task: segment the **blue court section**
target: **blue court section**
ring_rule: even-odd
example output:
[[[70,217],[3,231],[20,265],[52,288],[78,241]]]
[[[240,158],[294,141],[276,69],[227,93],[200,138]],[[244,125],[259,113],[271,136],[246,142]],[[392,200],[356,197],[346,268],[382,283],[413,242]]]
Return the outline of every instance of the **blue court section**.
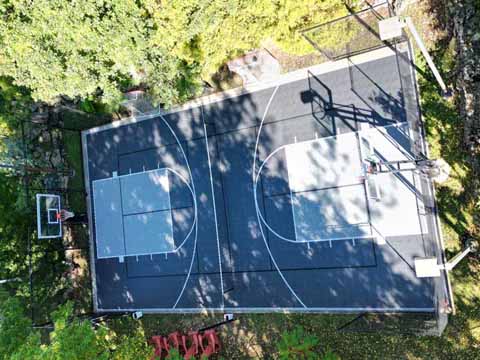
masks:
[[[156,212],[129,215],[124,217],[125,254],[129,255],[154,254],[173,251],[175,248],[172,231],[172,219],[170,210],[165,210]]]
[[[98,257],[118,257],[156,254],[172,252],[176,250],[173,233],[173,217],[170,190],[175,189],[180,190],[178,186],[171,187],[169,180],[171,176],[169,169],[159,169],[98,180],[93,182],[93,196],[95,200],[95,225],[99,240],[97,244]]]
[[[371,235],[371,231],[369,223],[367,201],[365,194],[365,190],[363,185],[346,186],[298,193],[292,195],[294,221],[297,241],[303,241],[323,239],[339,239],[358,238]]]
[[[408,129],[419,124],[418,108],[410,105],[415,101],[415,86],[407,51],[401,57],[392,55],[333,71],[311,72],[295,81],[219,101],[84,132],[83,141],[92,215],[96,310],[113,311],[141,309],[160,312],[213,311],[364,311],[368,309],[413,311],[434,309],[436,280],[417,278],[412,267],[414,257],[429,255],[434,251],[436,236],[429,217],[422,213],[424,184],[411,173],[377,178],[381,198],[373,198],[363,171],[362,131],[370,129],[368,149],[389,159],[411,156],[414,142]]]
[[[122,191],[122,207],[124,215],[157,211],[170,209],[170,189],[168,179],[168,171],[163,169],[153,171],[137,173],[122,177],[120,179]]]
[[[93,182],[92,187],[95,213],[95,217],[97,256],[100,258],[121,256],[125,255],[125,250],[123,230],[123,220],[122,201],[120,189],[120,183],[117,178],[113,180],[99,181]]]

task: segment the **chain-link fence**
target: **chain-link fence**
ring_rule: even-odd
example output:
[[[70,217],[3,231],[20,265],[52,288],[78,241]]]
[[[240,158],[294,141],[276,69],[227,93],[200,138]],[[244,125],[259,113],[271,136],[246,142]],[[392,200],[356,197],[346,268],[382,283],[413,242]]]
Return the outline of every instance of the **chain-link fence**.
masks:
[[[378,22],[393,15],[393,10],[388,2],[372,6],[369,5],[366,9],[356,12],[347,6],[349,10],[350,14],[344,17],[305,29],[301,33],[307,41],[316,49],[330,60],[336,60],[355,55],[386,46],[392,46],[392,42],[382,41],[379,34]]]

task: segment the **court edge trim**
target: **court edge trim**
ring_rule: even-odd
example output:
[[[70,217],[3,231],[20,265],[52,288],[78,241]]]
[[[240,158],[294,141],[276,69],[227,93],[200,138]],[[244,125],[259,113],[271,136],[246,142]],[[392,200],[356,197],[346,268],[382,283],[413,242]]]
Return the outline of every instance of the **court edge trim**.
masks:
[[[86,194],[86,202],[88,222],[89,236],[89,246],[90,266],[92,290],[92,300],[93,312],[97,312],[101,311],[98,306],[98,293],[96,280],[95,259],[95,254],[96,248],[94,244],[92,211],[90,182],[89,169],[89,159],[88,155],[87,134],[86,132],[82,132],[81,135],[82,157],[83,168],[84,172],[84,182]]]
[[[133,308],[127,309],[125,308],[109,309],[98,308],[98,312],[128,312],[141,311],[145,313],[202,313],[206,314],[211,313],[221,313],[225,312],[240,313],[346,313],[344,314],[353,313],[369,312],[386,313],[410,313],[426,313],[435,312],[435,308],[385,308],[363,307],[347,307],[343,308],[333,307],[332,308],[326,307],[305,308],[301,307],[290,307],[280,308],[265,307],[237,308],[226,307],[224,308],[177,308],[173,309],[163,308]]]
[[[419,134],[425,153],[430,158],[430,150],[429,145],[424,136],[425,132],[425,124],[420,103],[421,99],[421,94],[418,81],[417,80],[417,75],[415,71],[413,71],[413,67],[409,67],[415,90],[416,106],[419,117],[418,121],[422,128]],[[438,242],[439,247],[441,252],[440,257],[444,265],[447,261],[445,251],[445,242],[441,226],[440,215],[437,210],[434,219],[434,226],[436,234],[435,238]],[[445,281],[444,286],[449,298],[449,301],[452,308],[452,313],[455,314],[456,310],[455,302],[449,272],[444,272]],[[415,50],[410,41],[407,41],[408,50],[407,53],[412,64],[415,64]],[[433,181],[428,181],[432,195],[433,201],[435,208],[438,208],[436,195],[437,194],[435,185]]]

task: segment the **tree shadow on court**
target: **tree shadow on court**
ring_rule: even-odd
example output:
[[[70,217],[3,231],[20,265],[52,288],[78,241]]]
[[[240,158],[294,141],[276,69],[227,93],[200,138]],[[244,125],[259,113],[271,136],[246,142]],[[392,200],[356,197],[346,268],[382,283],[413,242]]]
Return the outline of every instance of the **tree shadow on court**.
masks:
[[[320,255],[320,262],[329,262],[327,253],[333,250],[325,244],[292,244],[289,248],[279,252],[278,241],[263,224],[259,223],[256,212],[268,219],[264,196],[264,188],[269,186],[276,187],[288,186],[288,165],[280,160],[269,173],[269,180],[260,175],[258,189],[253,190],[253,157],[257,157],[256,172],[270,154],[280,147],[311,140],[331,134],[323,132],[315,114],[317,104],[305,102],[305,96],[293,99],[291,89],[281,87],[272,99],[272,89],[209,104],[200,109],[194,109],[165,116],[173,131],[163,128],[159,119],[139,122],[128,127],[115,129],[111,137],[118,152],[122,151],[122,155],[135,154],[129,161],[133,166],[128,171],[137,172],[158,165],[158,156],[153,162],[143,149],[151,149],[169,166],[178,166],[179,150],[166,147],[179,140],[184,142],[193,177],[198,183],[196,197],[205,200],[198,205],[206,205],[199,214],[199,235],[196,246],[196,262],[191,270],[187,267],[182,268],[191,274],[185,296],[185,303],[218,304],[219,285],[196,275],[205,272],[205,268],[218,272],[214,254],[216,236],[215,229],[206,225],[217,217],[218,240],[221,245],[221,261],[225,269],[225,288],[229,290],[225,297],[234,306],[242,306],[243,293],[255,293],[255,289],[263,289],[265,296],[253,296],[248,306],[254,304],[258,307],[284,306],[298,306],[297,302],[288,291],[274,291],[271,284],[276,283],[270,274],[266,275],[261,271],[277,271],[273,262],[281,263],[289,257],[288,252],[298,252],[297,264],[282,270],[292,271],[286,276],[287,282],[304,289],[304,278],[312,264],[306,265],[301,262]],[[322,275],[317,285],[331,284],[332,304],[341,303],[341,298],[348,298],[347,292],[355,280],[365,285],[365,291],[369,292],[369,281],[374,263],[369,261],[365,270],[357,275],[353,269],[345,270],[345,261],[357,263],[357,250],[352,246],[347,246],[344,255],[336,254],[332,265],[313,265],[313,268],[334,268],[331,275]],[[337,204],[333,216],[338,224],[348,224],[352,221],[346,217],[351,207],[360,206],[358,211],[365,212],[358,198],[354,198],[350,204],[338,204],[339,193],[322,193],[322,201],[326,204]],[[312,91],[312,76],[303,85],[303,91],[310,91],[313,99],[323,96],[318,92],[324,91],[332,105],[325,111],[338,112],[332,93],[320,79],[314,79],[322,88]],[[341,132],[350,132],[357,129],[355,116],[350,114],[349,122],[344,115],[339,116],[341,122],[349,124]],[[155,273],[159,275],[164,268],[157,265],[158,272],[149,270],[148,259],[141,258],[143,271],[150,276]],[[324,173],[329,170],[318,158],[311,157],[311,166]],[[327,161],[335,162],[339,156],[331,145]],[[339,273],[350,281],[337,289]],[[211,185],[215,190],[216,214],[213,213]],[[294,110],[291,115],[285,114],[286,100]],[[373,112],[363,115],[367,121],[375,118]],[[201,137],[204,128],[204,124],[210,135],[205,139]],[[351,304],[365,304],[366,299],[356,299]],[[129,293],[129,301],[135,304],[135,294]],[[204,157],[207,141],[210,159]],[[404,298],[399,290],[392,298]],[[313,236],[312,229],[306,229],[307,237]],[[209,163],[211,167],[212,179],[208,177]],[[271,260],[269,251],[279,258]],[[179,166],[187,179],[189,173]],[[191,251],[182,258],[191,258]],[[263,118],[262,131],[257,134]],[[310,207],[314,207],[318,200],[314,200]],[[171,138],[174,132],[179,139]],[[254,190],[258,196],[255,204]],[[252,154],[257,146],[258,154]],[[290,221],[291,214],[284,218]],[[266,109],[271,99],[271,107]],[[317,270],[319,275],[325,271]]]
[[[257,215],[257,211],[271,225],[276,221],[283,236],[295,238],[291,210],[292,206],[288,173],[291,165],[285,161],[285,149],[289,146],[358,130],[358,121],[377,123],[383,118],[387,124],[394,110],[381,110],[382,105],[377,103],[370,109],[352,93],[344,105],[337,98],[336,88],[328,89],[334,79],[318,77],[319,89],[315,89],[311,78],[278,89],[272,99],[273,90],[269,89],[213,103],[186,111],[163,116],[171,129],[158,117],[96,134],[93,142],[99,144],[90,173],[93,179],[111,176],[112,171],[121,169],[120,174],[143,171],[165,166],[175,168],[188,180],[192,172],[198,204],[198,237],[193,255],[193,239],[188,240],[189,246],[176,256],[131,259],[128,265],[96,260],[97,277],[100,286],[108,286],[98,291],[107,307],[172,307],[188,276],[184,293],[179,300],[177,308],[204,307],[221,307],[223,286],[225,305],[233,307],[302,307],[287,283],[307,306],[338,308],[373,307],[386,308],[429,306],[433,288],[429,282],[416,279],[410,265],[417,248],[409,249],[400,257],[391,246],[370,243],[344,246],[326,243],[319,245],[294,244],[280,251],[286,241],[275,237]],[[229,351],[240,341],[239,350],[246,351],[250,340],[264,348],[261,356],[268,357],[264,350],[271,348],[271,338],[280,333],[283,324],[321,316],[272,314],[241,317],[243,329],[224,335],[234,342]],[[337,205],[331,217],[341,224],[351,224],[348,213],[365,211],[363,203],[355,195],[350,203],[343,204],[338,201],[341,192],[322,193],[321,203]],[[318,174],[329,172],[331,163],[349,160],[331,144],[325,148],[327,159],[323,161],[313,154],[307,154],[309,166],[316,169]],[[157,317],[173,322],[160,330],[188,328],[181,318],[205,321],[201,316],[165,316]],[[338,120],[335,126],[322,124],[321,110],[316,111],[321,97],[332,103],[325,118]],[[136,263],[136,276],[131,278],[123,269]],[[253,187],[255,176],[264,162],[264,170],[258,178],[258,188]],[[265,331],[251,331],[264,319]],[[222,265],[223,284],[219,277],[219,261]],[[312,199],[307,209],[318,204],[318,199]],[[346,174],[339,171],[336,181],[341,181]],[[292,266],[284,265],[294,257],[298,257]],[[265,161],[275,150],[280,155],[269,157],[273,162]],[[320,254],[312,267],[313,253]],[[278,330],[268,326],[269,321],[279,326]],[[181,151],[182,147],[190,166],[190,171]],[[369,256],[367,264],[362,264],[364,254]],[[305,229],[307,238],[315,230]],[[276,268],[276,264],[282,270],[283,280]],[[307,322],[316,331],[322,330]],[[218,242],[220,246],[220,260],[218,254]],[[319,217],[327,215],[320,211]]]

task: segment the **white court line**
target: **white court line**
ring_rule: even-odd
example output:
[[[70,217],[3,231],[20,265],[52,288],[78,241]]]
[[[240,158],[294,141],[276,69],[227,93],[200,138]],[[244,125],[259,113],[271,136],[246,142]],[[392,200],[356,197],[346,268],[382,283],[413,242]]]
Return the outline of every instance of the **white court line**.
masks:
[[[218,223],[216,209],[213,179],[211,161],[210,159],[208,143],[207,130],[205,120],[204,123],[204,129],[206,146],[208,163],[211,186],[212,196],[214,215],[215,226],[217,245],[218,255],[219,269],[220,279],[221,291],[221,295],[222,309],[224,306],[224,293],[223,276],[220,245],[218,230]],[[202,121],[203,119],[203,107],[202,110]]]
[[[292,188],[290,178],[290,173],[288,163],[288,156],[285,156],[287,173],[289,190],[290,190],[290,197],[292,213],[293,222],[294,228],[295,242],[298,240],[297,229],[296,219],[294,207],[294,200],[292,192]],[[262,165],[259,170],[259,174],[261,171]]]
[[[171,225],[170,223],[171,234],[171,238],[173,245],[173,246],[176,250],[174,239],[173,222],[173,216],[171,200],[170,187],[170,182],[168,178],[168,173],[166,173],[166,181],[168,189],[167,188],[168,195],[168,199],[170,215]],[[182,247],[183,245],[183,241],[181,245]],[[185,241],[187,238],[186,236]]]
[[[194,195],[193,199],[194,203],[194,207],[195,219],[197,219],[197,207],[196,194],[194,182],[193,177],[189,163],[183,147],[176,134],[163,116],[159,114],[160,118],[162,119],[169,129],[176,140],[185,159],[186,163],[188,169],[192,184],[192,188]],[[195,224],[195,238],[194,245],[192,253],[192,256],[189,268],[186,278],[179,295],[172,308],[175,309],[179,302],[185,290],[191,274],[195,257],[198,235],[198,221]]]
[[[257,184],[256,182],[258,178],[255,177],[256,167],[256,159],[258,148],[261,131],[262,127],[270,106],[279,86],[276,86],[271,96],[267,105],[258,130],[256,142],[254,152],[253,167],[252,171],[253,181],[254,200],[255,204],[257,217],[262,237],[270,257],[277,271],[282,279],[284,283],[300,304],[305,308],[307,307],[293,289],[286,279],[278,265],[271,251],[265,236],[262,225],[259,215],[258,201],[256,192]]]
[[[119,179],[128,177],[133,176],[145,175],[151,173],[158,172],[161,170],[170,170],[176,174],[177,176],[178,172],[169,167],[165,167],[161,168],[158,167],[158,168],[150,170],[146,170],[138,172],[132,173],[130,168],[129,170],[129,174],[126,174],[109,177],[100,179],[93,180],[92,183],[95,183],[105,181],[110,181],[114,178],[119,178]],[[182,178],[180,179],[183,180],[188,186],[188,183],[183,176],[179,175],[178,176]]]

